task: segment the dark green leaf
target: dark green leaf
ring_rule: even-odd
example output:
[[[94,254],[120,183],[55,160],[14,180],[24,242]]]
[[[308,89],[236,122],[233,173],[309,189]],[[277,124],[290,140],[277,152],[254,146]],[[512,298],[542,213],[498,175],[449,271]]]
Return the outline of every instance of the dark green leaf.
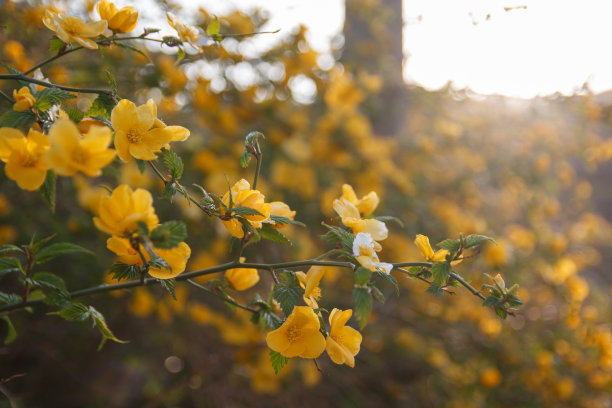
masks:
[[[163,288],[169,292],[169,293],[175,301],[177,300],[175,292],[176,279],[158,279],[158,281]]]
[[[439,284],[435,282],[432,282],[428,288],[427,287],[426,292],[430,293],[436,296],[441,297],[443,296],[444,292]]]
[[[64,280],[60,277],[54,274],[46,272],[38,272],[32,276],[31,280],[35,287],[55,289],[63,291],[66,291]]]
[[[372,293],[374,297],[379,303],[384,304],[385,300],[385,298],[383,294],[377,287],[372,285],[373,286],[370,286]]]
[[[263,216],[260,212],[252,208],[248,207],[245,207],[240,206],[236,207],[232,207],[232,213],[237,215],[246,216],[255,216],[253,215],[259,216]]]
[[[274,298],[278,301],[285,316],[289,316],[293,310],[293,308],[301,302],[302,296],[304,292],[302,288],[297,284],[287,284],[279,283],[274,286],[273,293]]]
[[[341,228],[327,225],[323,224],[328,230],[326,234],[321,237],[330,243],[335,244],[340,243],[345,249],[352,253],[352,249],[354,237],[352,233],[345,230]]]
[[[466,236],[464,239],[464,245],[467,249],[475,247],[480,245],[488,241],[495,243],[495,239],[482,235],[473,234]]]
[[[460,247],[460,241],[457,239],[446,239],[441,242],[437,244],[437,246],[443,249],[445,249],[452,253],[454,253],[458,251]]]
[[[372,296],[367,288],[353,288],[353,294],[354,308],[355,316],[359,323],[361,329],[365,326],[369,318],[371,312],[372,306]]]
[[[495,310],[496,314],[503,320],[506,319],[507,315],[507,311],[504,309],[500,307],[496,307]]]
[[[93,102],[90,108],[87,112],[87,116],[100,116],[108,119],[115,105],[112,98],[109,94],[103,93],[105,94],[98,94],[97,98]]]
[[[55,238],[56,234],[53,234],[47,237],[43,238],[39,240],[36,239],[36,234],[34,234],[29,245],[28,244],[28,249],[30,252],[35,254],[38,250],[49,242],[54,238]]]
[[[139,269],[138,265],[128,265],[118,261],[112,264],[109,271],[113,276],[113,278],[118,280],[129,279],[135,279],[139,277]]]
[[[47,202],[52,213],[54,213],[55,209],[56,199],[56,188],[57,176],[55,172],[51,169],[47,171],[45,180],[39,190],[46,202]]]
[[[288,363],[289,359],[278,352],[274,351],[275,350],[270,350],[270,360],[276,375],[287,363]]]
[[[265,138],[264,134],[258,131],[252,131],[246,136],[245,141],[245,145],[249,146],[250,145],[254,144],[255,141],[259,138]]]
[[[483,302],[483,306],[487,306],[485,307],[492,306],[496,306],[501,304],[501,303],[500,299],[494,296],[488,296]]]
[[[41,249],[36,253],[35,257],[36,263],[40,264],[48,261],[60,255],[80,253],[85,254],[94,255],[94,253],[87,249],[75,244],[64,242],[62,243],[55,243]]]
[[[6,322],[7,326],[7,334],[4,340],[4,345],[7,345],[11,343],[16,339],[17,335],[15,328],[10,319],[8,316],[3,316],[2,319]]]
[[[136,162],[139,170],[141,174],[143,174],[145,170],[146,166],[146,161],[138,159],[135,159]]]
[[[0,127],[25,128],[29,128],[31,124],[36,121],[36,117],[34,113],[30,110],[20,111],[15,111],[12,110],[8,111],[0,117]]]
[[[9,244],[3,244],[5,245],[0,245],[0,255],[6,254],[8,253],[17,252],[25,255],[25,251],[19,247],[15,245]]]
[[[370,278],[372,275],[372,271],[367,268],[363,267],[360,267],[355,271],[354,276],[354,280],[357,285],[365,285],[369,282]]]
[[[266,309],[262,309],[260,312],[260,316],[264,322],[267,326],[274,330],[278,328],[282,325],[282,321],[276,314],[271,311]]]
[[[3,62],[0,62],[0,65],[4,66],[9,72],[10,74],[17,75],[21,74],[23,73],[19,71],[14,68]],[[29,87],[30,83],[26,81],[22,80],[17,80],[17,82],[20,86],[25,87]]]
[[[399,286],[397,280],[390,274],[385,274],[387,273],[377,271],[376,274],[378,277],[393,285],[396,291],[396,294],[399,295]]]
[[[15,304],[21,302],[21,298],[19,295],[15,294],[10,294],[2,292],[0,292],[0,302],[2,303],[11,304]]]
[[[283,234],[276,229],[272,227],[268,224],[264,224],[262,228],[259,231],[262,238],[272,241],[291,245],[291,241],[284,236]]]
[[[175,184],[171,182],[166,184],[162,193],[160,197],[164,199],[172,199],[176,193],[176,189]]]
[[[67,307],[57,312],[52,312],[48,314],[58,315],[66,320],[71,321],[83,321],[87,320],[90,316],[90,311],[87,306],[77,302],[78,303],[73,303]]]
[[[21,265],[18,259],[11,257],[0,257],[0,277],[13,272],[17,272],[21,270]]]
[[[176,180],[180,179],[183,175],[184,167],[182,160],[175,152],[166,149],[162,149],[162,158],[165,165],[169,171],[172,178]]]
[[[34,108],[42,112],[45,112],[51,108],[52,106],[57,105],[64,101],[69,99],[76,98],[76,96],[68,92],[58,88],[46,88],[35,94],[36,101],[33,107]]]
[[[77,108],[73,108],[68,111],[68,116],[73,122],[78,124],[84,117],[84,113],[79,109]]]
[[[171,268],[166,261],[162,258],[158,256],[158,257],[153,258],[148,261],[148,265],[155,268],[171,270]]]
[[[519,298],[515,296],[511,295],[510,294],[507,298],[507,301],[510,306],[519,306],[523,304],[523,301]]]
[[[274,222],[276,224],[283,225],[290,224],[297,225],[305,228],[305,224],[301,222],[293,220],[289,218],[275,215],[270,215],[270,220]]]
[[[160,225],[151,232],[150,238],[156,248],[165,249],[171,249],[177,247],[180,242],[184,241],[187,237],[186,227],[184,223],[180,221],[169,221]]]
[[[451,271],[451,267],[449,263],[443,262],[435,262],[432,267],[432,271],[435,282],[436,282],[442,286],[446,281]]]

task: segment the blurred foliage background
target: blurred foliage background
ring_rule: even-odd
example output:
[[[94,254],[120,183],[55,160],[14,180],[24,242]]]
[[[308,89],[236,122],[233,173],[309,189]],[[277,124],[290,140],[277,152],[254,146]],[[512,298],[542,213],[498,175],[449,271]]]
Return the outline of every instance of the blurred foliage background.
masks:
[[[268,201],[285,200],[309,228],[288,227],[292,247],[259,243],[246,249],[246,260],[258,262],[305,259],[325,252],[321,222],[338,223],[331,204],[345,182],[353,185],[360,196],[374,189],[382,197],[380,213],[398,216],[406,226],[393,226],[380,259],[390,262],[422,260],[412,241],[417,233],[427,234],[434,242],[463,233],[480,233],[495,237],[499,245],[489,245],[482,255],[457,267],[479,288],[485,273],[501,273],[508,282],[519,282],[525,305],[516,315],[503,322],[465,291],[439,299],[425,292],[423,283],[398,274],[402,295],[387,287],[385,305],[376,304],[353,370],[320,357],[321,373],[310,360],[295,359],[276,376],[269,362],[264,333],[239,311],[231,312],[221,301],[178,285],[176,302],[158,287],[89,297],[88,301],[104,313],[115,334],[130,344],[111,343],[97,353],[98,334],[87,325],[71,324],[37,310],[12,314],[19,336],[16,342],[0,348],[0,378],[25,373],[0,387],[22,406],[163,407],[222,406],[375,406],[473,407],[510,406],[609,407],[612,403],[611,261],[612,97],[608,94],[593,95],[587,88],[579,95],[517,100],[500,97],[469,98],[469,93],[448,88],[433,93],[401,82],[401,2],[386,0],[347,0],[345,31],[335,44],[333,64],[320,65],[301,28],[258,57],[244,56],[239,45],[249,37],[228,38],[178,62],[176,56],[135,44],[146,56],[121,47],[75,52],[43,68],[44,77],[57,84],[105,88],[107,70],[116,78],[120,95],[141,104],[153,97],[165,122],[190,128],[191,138],[178,148],[186,163],[185,186],[195,182],[220,195],[227,190],[226,175],[231,182],[252,177],[252,168],[241,170],[238,159],[247,133],[257,129],[265,134],[263,173],[258,187]],[[101,283],[114,257],[105,247],[106,237],[93,227],[91,211],[101,191],[95,184],[145,186],[159,197],[163,187],[148,171],[141,175],[133,162],[96,180],[60,179],[56,213],[52,216],[41,195],[24,192],[2,175],[0,182],[0,243],[28,243],[34,232],[76,242],[96,252],[98,257],[61,258],[48,265],[76,289]],[[22,71],[48,56],[51,33],[41,25],[45,6],[29,2],[4,1],[0,7],[0,59]],[[188,223],[188,243],[193,250],[188,271],[228,261],[229,237],[223,226],[177,196],[174,202],[155,200],[160,220],[183,219]],[[351,306],[352,277],[330,268],[322,281],[322,305]],[[220,17],[221,33],[257,32],[266,21],[264,12],[236,12]],[[295,92],[300,81],[317,90],[307,101]],[[202,8],[192,22],[206,27],[214,18]],[[83,94],[74,103],[85,111],[92,98]],[[93,16],[93,3],[83,3],[82,14]],[[0,89],[10,94],[16,85],[3,80]],[[272,281],[264,274],[258,287],[269,288]],[[237,70],[248,71],[251,81],[241,81]],[[248,303],[254,290],[235,295]],[[11,108],[7,102],[0,102],[2,112]],[[11,405],[1,396],[0,407]]]

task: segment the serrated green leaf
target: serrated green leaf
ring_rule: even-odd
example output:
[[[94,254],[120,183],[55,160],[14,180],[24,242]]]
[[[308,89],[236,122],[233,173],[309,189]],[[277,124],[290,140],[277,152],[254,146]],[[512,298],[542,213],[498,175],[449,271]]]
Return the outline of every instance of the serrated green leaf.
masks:
[[[103,94],[99,94],[93,102],[91,107],[87,112],[87,116],[100,116],[107,119],[110,118],[111,113],[115,105],[110,95],[105,93]]]
[[[394,286],[397,295],[399,296],[399,286],[397,281],[391,274],[387,274],[383,272],[377,271],[376,270],[376,275],[380,278],[384,280]]]
[[[279,283],[274,286],[273,293],[274,298],[278,301],[285,316],[289,316],[292,312],[294,307],[300,303],[303,295],[304,291],[299,285],[294,282],[290,282],[287,284]]]
[[[273,368],[276,374],[288,363],[289,359],[278,352],[274,351],[275,350],[270,350],[270,360]]]
[[[442,286],[446,281],[446,280],[450,274],[451,270],[451,265],[445,262],[435,262],[431,269],[432,271],[435,282]]]
[[[244,168],[248,167],[249,164],[251,159],[251,155],[249,151],[245,150],[241,155],[239,159],[240,165],[243,169]]]
[[[352,233],[345,230],[341,228],[327,225],[328,224],[322,224],[329,230],[326,234],[321,237],[330,243],[335,244],[340,243],[345,249],[352,253],[353,249],[352,249],[354,237]]]
[[[8,111],[0,117],[0,127],[23,128],[28,128],[36,121],[36,117],[34,113],[30,110],[20,111],[15,111],[11,110]]]
[[[56,197],[56,188],[57,176],[55,172],[51,169],[47,171],[45,180],[39,189],[39,191],[49,206],[52,213],[56,212],[55,211]]]
[[[87,320],[90,316],[90,312],[89,308],[81,303],[73,303],[67,307],[59,311],[55,312],[47,313],[53,315],[57,315],[63,318],[68,321],[83,321]]]
[[[54,36],[51,40],[49,50],[51,52],[57,51],[59,50],[67,44],[65,43],[58,38]]]
[[[161,257],[157,256],[158,257],[153,258],[148,261],[148,265],[151,267],[157,268],[158,269],[162,269],[171,270],[171,268],[165,260]]]
[[[6,275],[10,273],[17,272],[21,270],[21,265],[18,259],[11,257],[0,257],[0,277]]]
[[[32,107],[42,112],[48,111],[52,106],[57,105],[64,101],[69,99],[76,98],[76,96],[68,92],[58,88],[46,88],[35,94],[36,101]]]
[[[501,304],[501,300],[498,298],[494,296],[488,296],[483,302],[483,306],[487,307],[490,306],[496,306]]]
[[[163,288],[169,292],[169,293],[175,301],[177,300],[175,292],[176,281],[177,280],[173,278],[171,279],[158,279],[158,281]]]
[[[174,183],[167,183],[164,188],[160,196],[160,198],[165,199],[171,199],[171,203],[173,198],[177,191],[175,186]]]
[[[441,297],[443,296],[444,292],[439,284],[435,282],[432,282],[428,288],[427,287],[426,292],[430,293],[436,296]]]
[[[370,287],[372,291],[372,293],[374,297],[379,303],[384,304],[385,300],[385,298],[383,294],[376,286],[372,285]]]
[[[265,137],[263,133],[258,131],[252,131],[246,136],[245,141],[245,145],[250,146],[248,145],[253,145],[256,140],[261,137],[265,139]]]
[[[35,258],[36,263],[39,264],[46,262],[60,255],[80,253],[85,254],[94,255],[93,252],[78,245],[66,242],[61,243],[55,243],[41,249],[36,253]]]
[[[167,149],[162,149],[162,159],[165,165],[169,171],[172,178],[176,180],[180,179],[183,175],[184,167],[182,160],[176,153],[172,151]]]
[[[38,272],[33,275],[31,279],[33,284],[38,287],[56,289],[64,291],[66,290],[65,283],[63,279],[57,275],[47,272]]]
[[[4,345],[7,345],[11,343],[16,339],[17,335],[15,328],[10,319],[8,316],[3,316],[2,319],[6,322],[7,326],[7,334],[4,340]]]
[[[236,215],[245,216],[263,216],[260,212],[252,208],[248,207],[239,206],[237,207],[233,207],[232,209],[232,213]]]
[[[11,304],[15,304],[21,302],[21,298],[19,295],[15,294],[10,294],[2,292],[0,292],[0,302],[2,303]]]
[[[354,280],[357,285],[366,285],[369,281],[372,275],[372,271],[367,268],[363,267],[358,267],[354,274]]]
[[[464,238],[464,244],[466,249],[469,249],[477,246],[482,244],[483,243],[488,241],[494,243],[496,243],[494,239],[483,235],[471,234]]]
[[[155,228],[151,233],[150,238],[156,248],[165,249],[171,249],[176,247],[187,238],[187,233],[185,223],[178,221],[170,221],[162,224]]]
[[[138,265],[130,265],[122,263],[117,261],[111,265],[109,271],[113,276],[113,278],[118,280],[129,279],[135,279],[139,277],[139,269]]]
[[[7,253],[17,252],[25,255],[25,251],[21,248],[15,245],[9,244],[3,244],[5,245],[0,245],[0,255],[9,254]]]
[[[261,318],[268,327],[274,330],[278,328],[282,325],[282,321],[276,314],[271,311],[266,309],[262,309],[259,314]]]
[[[258,231],[263,239],[266,239],[271,241],[276,242],[292,245],[291,241],[285,237],[285,235],[280,232],[276,229],[272,227],[268,224],[264,224],[262,228]]]
[[[394,222],[400,226],[400,227],[404,227],[404,223],[398,218],[393,216],[377,216],[373,218],[375,219],[384,222]]]
[[[353,294],[354,308],[355,316],[359,323],[361,330],[365,326],[369,318],[371,312],[372,306],[372,296],[367,288],[353,288]]]
[[[80,110],[77,108],[73,108],[68,111],[68,116],[70,120],[77,124],[84,118],[84,113]]]
[[[305,224],[301,222],[285,217],[276,215],[270,215],[270,220],[279,225],[284,225],[288,224],[297,225],[305,228]]]
[[[441,242],[437,244],[437,246],[443,249],[445,249],[452,253],[456,252],[459,250],[460,246],[460,241],[457,239],[446,239]]]

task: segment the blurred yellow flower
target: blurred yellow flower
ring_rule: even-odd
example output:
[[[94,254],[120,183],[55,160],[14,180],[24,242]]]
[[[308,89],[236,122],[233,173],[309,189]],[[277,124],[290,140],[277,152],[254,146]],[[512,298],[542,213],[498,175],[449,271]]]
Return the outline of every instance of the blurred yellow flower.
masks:
[[[296,214],[296,211],[291,210],[289,206],[285,202],[276,201],[270,203],[270,215],[273,215],[287,218],[293,220]],[[274,228],[283,228],[289,224],[283,224],[277,223],[271,220],[268,221]]]
[[[354,190],[352,186],[348,184],[344,184],[342,187],[342,198],[348,201],[355,206],[363,216],[368,216],[373,213],[379,204],[380,200],[376,192],[372,191],[365,196],[360,199],[358,199]]]
[[[317,302],[321,296],[321,291],[319,284],[325,272],[325,268],[318,266],[312,266],[306,274],[300,271],[296,272],[296,275],[299,281],[300,285],[305,291],[303,297],[306,304],[315,309],[319,308]]]
[[[393,264],[380,262],[376,252],[382,249],[380,245],[374,240],[370,234],[360,232],[355,237],[353,243],[353,254],[357,260],[362,266],[371,270],[372,271],[380,271],[389,275],[393,268]]]
[[[487,367],[483,372],[480,378],[480,382],[483,387],[490,388],[497,387],[501,382],[502,378],[501,374],[497,368],[493,367]]]
[[[160,257],[166,261],[171,270],[164,268],[149,267],[148,273],[153,277],[159,279],[170,279],[175,277],[184,271],[191,252],[190,247],[182,241],[178,246],[170,249],[166,249],[154,248],[154,252]],[[143,261],[137,250],[131,246],[129,239],[113,236],[107,240],[107,248],[116,254],[120,262],[130,265],[143,265]],[[147,261],[151,260],[147,250],[141,245],[141,251]]]
[[[121,185],[114,189],[110,197],[103,197],[100,201],[98,212],[99,216],[93,218],[95,226],[100,230],[109,234],[119,236],[127,236],[137,230],[139,222],[144,222],[151,231],[159,224],[159,220],[152,205],[153,200],[149,191],[142,189],[136,189],[134,192],[128,185]]]
[[[24,111],[30,109],[34,104],[36,100],[34,96],[31,95],[29,87],[25,86],[18,90],[13,90],[13,97],[15,101],[13,108],[14,111]]]
[[[320,323],[318,317],[310,307],[306,306],[296,306],[281,327],[268,333],[266,338],[266,342],[269,348],[289,358],[298,356],[304,358],[317,358],[324,350],[326,346],[326,342],[324,336],[320,332]]]
[[[103,34],[107,27],[107,22],[103,20],[87,23],[78,17],[58,15],[52,11],[47,10],[42,20],[45,26],[56,33],[57,37],[64,42],[68,44],[75,41],[86,48],[93,49],[98,49],[97,43],[89,38]]]
[[[131,101],[123,98],[111,112],[111,120],[115,133],[115,147],[120,158],[127,163],[132,157],[142,160],[154,160],[158,152],[171,141],[185,140],[189,135],[189,130],[180,126],[167,126],[157,119],[157,106],[153,100],[149,99],[146,104],[138,107]]]
[[[181,41],[186,42],[190,44],[200,52],[200,48],[197,44],[200,36],[199,32],[197,28],[186,25],[181,22],[171,13],[167,13],[167,21],[170,26],[177,31],[178,36]]]
[[[101,174],[101,169],[107,165],[114,159],[116,152],[108,147],[112,138],[111,130],[105,126],[91,126],[87,134],[82,137],[77,127],[70,119],[60,118],[50,127],[49,134],[50,148],[46,153],[47,163],[59,174],[65,176],[72,176],[79,171],[92,178]]]
[[[49,141],[47,137],[41,133],[34,130],[30,129],[27,137],[19,130],[11,128],[0,128],[0,160],[6,163],[5,172],[8,178],[17,182],[18,186],[23,189],[31,191],[36,190],[43,184],[49,167],[44,158],[45,151],[49,149]]]
[[[341,218],[343,224],[351,229],[355,234],[362,233],[366,233],[372,236],[375,241],[380,241],[386,239],[388,236],[388,230],[384,222],[374,219],[361,219],[359,211],[357,207],[345,198],[335,199],[333,203],[333,207],[336,212]]]
[[[329,334],[326,340],[326,351],[334,363],[339,364],[346,364],[353,368],[355,361],[353,357],[359,353],[362,336],[358,331],[351,327],[345,325],[352,315],[352,309],[342,311],[334,307],[329,316],[329,321],[331,326]]]
[[[257,269],[251,268],[237,268],[233,269],[230,269],[225,272],[225,276],[235,290],[241,291],[246,290],[254,286],[258,282],[260,278]],[[244,263],[245,259],[244,257],[240,257],[240,263]]]
[[[116,32],[127,33],[133,31],[136,25],[138,18],[138,12],[132,7],[124,7],[118,10],[114,3],[111,3],[106,0],[102,0],[97,3],[97,9],[102,20],[106,20],[108,24],[108,28]]]
[[[254,228],[261,228],[262,222],[268,220],[271,212],[271,205],[264,202],[265,197],[257,190],[250,190],[250,184],[244,179],[240,179],[222,198],[223,203],[229,207],[230,192],[232,199],[233,207],[247,207],[257,211],[262,215],[242,215],[242,217],[249,221]],[[244,235],[241,222],[234,218],[227,220],[223,220],[223,223],[230,233],[232,235],[237,238],[242,238]],[[223,211],[223,207],[219,210]]]
[[[440,249],[434,253],[429,241],[428,237],[424,235],[418,234],[415,239],[414,242],[420,251],[427,261],[433,262],[437,262],[444,261],[449,253],[446,249]]]

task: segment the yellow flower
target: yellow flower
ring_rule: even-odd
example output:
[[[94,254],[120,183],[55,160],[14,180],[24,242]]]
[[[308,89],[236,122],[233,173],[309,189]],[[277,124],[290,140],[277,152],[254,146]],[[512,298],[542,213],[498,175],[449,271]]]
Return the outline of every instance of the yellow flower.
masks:
[[[287,204],[283,202],[276,201],[270,203],[270,215],[273,215],[287,218],[293,220],[296,214],[296,211],[291,210]],[[273,228],[283,228],[289,224],[283,224],[275,222],[271,220],[267,222],[269,222]]]
[[[101,169],[107,165],[114,159],[116,152],[108,147],[112,138],[111,130],[105,126],[91,126],[88,133],[82,138],[77,127],[70,119],[60,118],[49,129],[49,139],[51,146],[45,155],[50,166],[59,174],[65,176],[71,176],[80,171],[91,178],[101,174]]]
[[[18,90],[20,91],[13,90],[13,98],[15,99],[15,103],[13,106],[13,111],[22,111],[29,110],[34,104],[36,100],[34,96],[31,95],[29,87],[25,86]]]
[[[260,279],[257,269],[249,268],[236,268],[234,269],[230,269],[225,272],[225,276],[235,290],[241,291],[246,290],[254,286]],[[240,263],[243,263],[245,261],[245,257],[240,257]]]
[[[181,41],[186,42],[190,44],[200,52],[200,48],[197,44],[200,36],[197,28],[186,25],[181,22],[171,13],[167,13],[167,21],[170,26],[177,31],[178,36]]]
[[[304,358],[317,358],[324,351],[326,344],[325,338],[320,332],[320,323],[318,318],[312,309],[307,306],[296,306],[281,327],[273,331],[269,332],[266,338],[266,342],[269,348],[289,358],[298,356]]]
[[[303,298],[307,305],[313,308],[318,308],[318,304],[317,302],[321,296],[321,291],[319,284],[325,272],[325,268],[318,266],[312,266],[306,274],[300,271],[295,273],[300,283],[300,285],[305,291]]]
[[[388,230],[384,222],[373,219],[361,219],[360,213],[357,207],[345,198],[335,199],[333,203],[333,207],[336,212],[341,218],[343,224],[350,228],[356,234],[363,232],[371,235],[375,241],[380,241],[386,239],[388,236]]]
[[[360,350],[360,346],[362,339],[362,335],[356,330],[351,327],[345,326],[346,323],[350,318],[352,314],[352,309],[342,311],[334,307],[329,316],[329,321],[331,326],[329,334],[326,340],[326,351],[334,363],[339,364],[346,364],[351,367],[354,367],[355,360],[354,357]]]
[[[103,197],[100,201],[98,212],[99,216],[93,219],[95,226],[100,230],[109,234],[119,236],[127,236],[138,229],[138,222],[144,222],[151,231],[160,223],[152,205],[153,200],[151,194],[146,190],[137,188],[134,192],[128,185],[119,185],[112,193],[111,197]]]
[[[242,217],[249,221],[255,228],[261,228],[263,221],[269,219],[271,208],[270,204],[264,202],[265,197],[257,190],[250,190],[250,184],[244,179],[240,179],[222,198],[223,203],[229,207],[229,198],[231,192],[233,207],[248,207],[257,211],[262,215],[242,215]],[[241,239],[244,235],[241,222],[234,218],[228,220],[223,220],[224,225],[233,236]]]
[[[429,241],[428,237],[424,235],[418,234],[415,239],[414,242],[427,261],[434,262],[444,261],[449,253],[446,249],[440,249],[434,253]]]
[[[38,189],[44,182],[48,168],[48,166],[44,159],[44,153],[49,147],[49,139],[44,135],[34,130],[30,129],[26,138],[21,131],[11,128],[0,128],[0,160],[6,163],[5,172],[8,178],[17,182],[18,186],[22,189],[32,191]]]
[[[138,107],[131,101],[123,98],[111,112],[111,121],[116,134],[114,142],[117,153],[122,160],[126,162],[130,161],[132,157],[143,160],[154,160],[158,152],[171,141],[185,140],[189,135],[189,130],[180,126],[167,126],[157,119],[157,106],[151,98],[146,104]]]
[[[181,242],[178,246],[170,249],[164,249],[154,248],[154,252],[160,257],[166,261],[171,270],[164,268],[149,267],[148,273],[153,277],[159,279],[170,279],[175,277],[184,271],[192,250],[185,242]],[[120,262],[130,265],[143,265],[143,261],[138,252],[131,245],[129,239],[113,236],[107,240],[107,248],[116,254]],[[150,256],[147,250],[141,245],[141,251],[148,262],[150,260]]]
[[[364,233],[358,233],[355,237],[353,243],[353,254],[358,262],[364,267],[369,269],[372,271],[378,271],[389,274],[393,268],[393,264],[380,262],[376,252],[381,250],[382,248],[372,237],[370,234]]]
[[[111,3],[106,0],[100,0],[97,5],[97,9],[102,19],[107,21],[108,24],[108,28],[116,32],[128,33],[135,29],[138,18],[138,12],[132,7],[124,7],[118,10],[114,3]]]
[[[75,41],[84,47],[91,49],[98,49],[97,43],[89,38],[99,36],[107,29],[107,22],[104,20],[88,23],[77,17],[71,16],[65,16],[59,15],[49,10],[47,10],[42,20],[45,26],[56,33],[57,37],[64,42],[68,44]]]
[[[354,190],[351,185],[345,184],[341,187],[343,192],[342,197],[351,203],[356,206],[359,211],[363,216],[367,216],[373,213],[379,204],[380,200],[376,192],[372,191],[365,196],[358,200]]]

